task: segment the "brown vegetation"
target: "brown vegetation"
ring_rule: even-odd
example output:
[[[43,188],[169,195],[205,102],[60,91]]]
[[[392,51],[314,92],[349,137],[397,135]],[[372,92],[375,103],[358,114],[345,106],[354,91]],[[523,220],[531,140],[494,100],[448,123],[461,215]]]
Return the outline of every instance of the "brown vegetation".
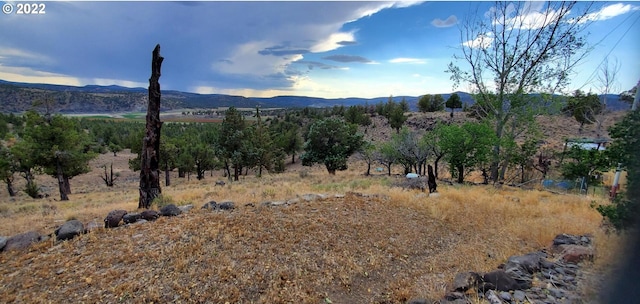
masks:
[[[192,212],[176,217],[109,230],[101,229],[67,242],[45,241],[22,253],[5,252],[0,255],[0,282],[4,302],[115,302],[302,303],[401,303],[416,297],[436,299],[442,296],[457,271],[486,271],[494,268],[510,255],[522,254],[548,245],[558,233],[595,234],[597,243],[610,243],[599,247],[595,267],[606,267],[615,255],[618,238],[601,233],[601,217],[590,205],[593,200],[601,202],[604,198],[554,194],[543,191],[473,186],[439,186],[440,197],[427,197],[419,191],[409,191],[390,186],[400,177],[363,176],[364,166],[358,163],[350,170],[330,177],[322,167],[292,167],[283,175],[250,176],[222,187],[213,185],[220,173],[201,181],[174,178],[174,186],[163,188],[163,194],[178,204],[196,204]],[[93,161],[94,171],[72,180],[73,192],[68,202],[31,199],[21,194],[16,200],[0,204],[4,224],[0,229],[0,235],[11,235],[31,230],[48,233],[69,218],[100,223],[108,212],[115,209],[134,211],[137,205],[136,174],[126,169],[126,160],[134,156],[124,150],[115,157],[108,153]],[[332,196],[326,200],[268,207],[259,203],[293,198],[306,193],[324,193]],[[236,202],[236,211],[212,213],[198,208],[208,200]],[[113,188],[106,187],[100,178],[105,162],[112,162],[121,176]],[[49,177],[40,177],[39,182],[46,185]],[[333,194],[347,194],[343,199]]]

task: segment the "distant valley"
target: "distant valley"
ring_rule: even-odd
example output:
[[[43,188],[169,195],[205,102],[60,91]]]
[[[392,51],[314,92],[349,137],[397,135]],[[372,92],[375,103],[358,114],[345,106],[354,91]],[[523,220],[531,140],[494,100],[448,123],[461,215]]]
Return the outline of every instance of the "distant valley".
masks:
[[[85,113],[105,113],[146,111],[147,101],[147,88],[131,88],[113,85],[109,86],[88,85],[83,87],[60,85],[20,83],[0,80],[0,113],[19,113],[33,108],[34,101],[53,101],[55,112],[70,114]],[[342,98],[330,99],[300,96],[280,96],[268,98],[249,98],[245,97],[219,94],[201,94],[168,90],[162,92],[162,110],[213,108],[234,106],[238,108],[254,108],[258,106],[265,108],[322,107],[329,107],[337,105],[350,106],[354,105],[375,104],[388,101],[389,96],[374,98]],[[629,109],[629,104],[620,101],[618,95],[608,94],[607,99],[608,108],[615,111]],[[398,102],[404,98],[409,104],[412,110],[417,110],[417,102],[420,96],[393,96],[394,100]],[[463,103],[470,105],[474,103],[472,96],[464,92],[457,92]],[[442,94],[445,100],[449,97],[450,93]]]

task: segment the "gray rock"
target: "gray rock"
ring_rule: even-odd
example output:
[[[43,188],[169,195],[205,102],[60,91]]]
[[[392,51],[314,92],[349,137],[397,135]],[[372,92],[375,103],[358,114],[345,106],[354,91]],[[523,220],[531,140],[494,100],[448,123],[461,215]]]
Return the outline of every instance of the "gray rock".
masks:
[[[531,274],[539,271],[541,267],[540,266],[544,253],[539,252],[535,252],[520,256],[513,256],[509,257],[507,262],[504,267],[507,272],[511,269],[515,268],[519,268]]]
[[[179,206],[178,208],[184,213],[186,213],[190,211],[194,206],[192,204],[188,204],[188,205]]]
[[[565,291],[560,289],[554,288],[548,288],[547,290],[549,291],[550,295],[551,295],[555,298],[560,298],[564,297],[565,293]]]
[[[512,298],[510,293],[508,292],[500,292],[500,295],[499,295],[501,299],[505,301],[510,302]]]
[[[20,234],[8,238],[5,246],[3,251],[20,250],[27,248],[33,243],[39,242],[41,238],[40,234],[35,231],[32,231]]]
[[[221,202],[218,206],[220,210],[231,210],[235,209],[235,204],[233,202],[229,201],[223,201],[225,202]]]
[[[105,228],[112,228],[117,227],[122,219],[127,213],[127,211],[123,210],[115,210],[110,212],[104,220],[105,226]]]
[[[218,208],[218,204],[214,201],[213,200],[204,204],[201,208],[202,209],[213,210],[217,210]]]
[[[517,290],[521,288],[519,283],[505,272],[506,271],[500,270],[497,270],[487,273],[482,277],[484,282],[481,287],[482,291],[492,289],[500,291],[504,291]]]
[[[160,216],[158,212],[154,210],[146,210],[140,213],[141,219],[143,219],[149,221],[153,221],[157,219]]]
[[[3,236],[0,236],[0,253],[3,250],[6,245],[8,238]]]
[[[513,298],[517,301],[522,302],[525,300],[526,296],[526,295],[523,291],[519,290],[515,290],[513,294]]]
[[[160,215],[163,216],[176,216],[181,214],[183,212],[174,204],[168,204],[160,209]]]
[[[123,221],[125,224],[129,224],[134,223],[138,220],[142,218],[140,213],[129,213],[123,216]]]
[[[579,236],[567,234],[560,234],[555,237],[553,241],[553,246],[566,245],[580,245],[585,246],[591,244],[591,239],[585,236]]]
[[[464,292],[476,286],[481,280],[480,275],[474,272],[465,272],[456,274],[453,284],[453,289],[456,291],[460,291]]]
[[[426,299],[413,299],[409,301],[408,304],[429,304]]]
[[[215,182],[215,186],[225,186],[226,184],[224,181],[220,180],[219,180]]]
[[[68,240],[72,239],[76,236],[84,233],[84,227],[83,223],[78,220],[70,220],[65,223],[57,229],[56,228],[55,233],[57,240]]]
[[[140,224],[147,223],[148,221],[144,219],[140,218],[142,219],[139,219],[135,222],[132,224]]]
[[[449,292],[443,297],[448,301],[452,301],[460,299],[465,299],[465,297],[464,293],[460,292],[458,292],[452,291],[454,292]]]

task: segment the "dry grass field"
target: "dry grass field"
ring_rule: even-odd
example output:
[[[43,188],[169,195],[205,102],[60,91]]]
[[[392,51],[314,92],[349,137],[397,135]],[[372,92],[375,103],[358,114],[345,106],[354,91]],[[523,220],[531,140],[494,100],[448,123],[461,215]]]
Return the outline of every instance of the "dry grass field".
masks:
[[[161,217],[158,221],[109,229],[99,229],[67,242],[44,241],[23,252],[0,252],[0,301],[20,303],[388,303],[403,303],[412,298],[440,299],[457,273],[464,271],[490,271],[511,256],[547,247],[556,235],[562,233],[594,235],[597,248],[596,260],[582,267],[599,277],[612,266],[622,249],[623,236],[604,233],[602,218],[591,205],[606,202],[606,198],[580,195],[562,195],[534,189],[530,190],[502,187],[439,184],[437,197],[393,186],[402,176],[363,176],[364,165],[356,162],[347,170],[330,176],[323,167],[289,166],[286,173],[258,178],[251,174],[222,187],[213,183],[223,178],[220,171],[202,180],[172,178],[172,186],[162,188],[163,194],[177,205],[195,204],[191,212],[172,218]],[[94,221],[100,224],[109,211],[117,209],[136,211],[138,175],[127,168],[127,161],[134,154],[124,151],[115,156],[105,153],[91,163],[93,172],[71,179],[72,194],[69,201],[60,202],[54,178],[39,175],[38,182],[52,196],[42,199],[32,199],[22,193],[10,200],[4,188],[0,193],[0,235],[9,236],[33,230],[47,235],[67,220],[74,218],[86,223]],[[307,193],[326,194],[327,199],[281,206],[264,206],[262,202],[292,199]],[[210,212],[199,208],[210,200],[235,202],[236,210]],[[104,164],[112,164],[120,176],[113,188],[106,187],[101,179]],[[580,286],[586,303],[594,302],[598,292],[593,281],[585,278]]]

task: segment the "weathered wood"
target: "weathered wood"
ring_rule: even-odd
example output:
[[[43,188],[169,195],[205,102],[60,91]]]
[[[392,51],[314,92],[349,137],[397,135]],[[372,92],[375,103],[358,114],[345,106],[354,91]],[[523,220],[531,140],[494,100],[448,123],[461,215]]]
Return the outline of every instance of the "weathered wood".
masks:
[[[141,153],[141,164],[139,196],[139,204],[138,208],[149,208],[153,200],[161,194],[160,181],[159,158],[160,138],[162,122],[160,120],[160,109],[161,93],[159,81],[161,74],[161,66],[164,58],[160,56],[160,45],[158,44],[153,51],[151,68],[152,72],[149,80],[148,99],[148,107],[146,119],[146,130]]]

